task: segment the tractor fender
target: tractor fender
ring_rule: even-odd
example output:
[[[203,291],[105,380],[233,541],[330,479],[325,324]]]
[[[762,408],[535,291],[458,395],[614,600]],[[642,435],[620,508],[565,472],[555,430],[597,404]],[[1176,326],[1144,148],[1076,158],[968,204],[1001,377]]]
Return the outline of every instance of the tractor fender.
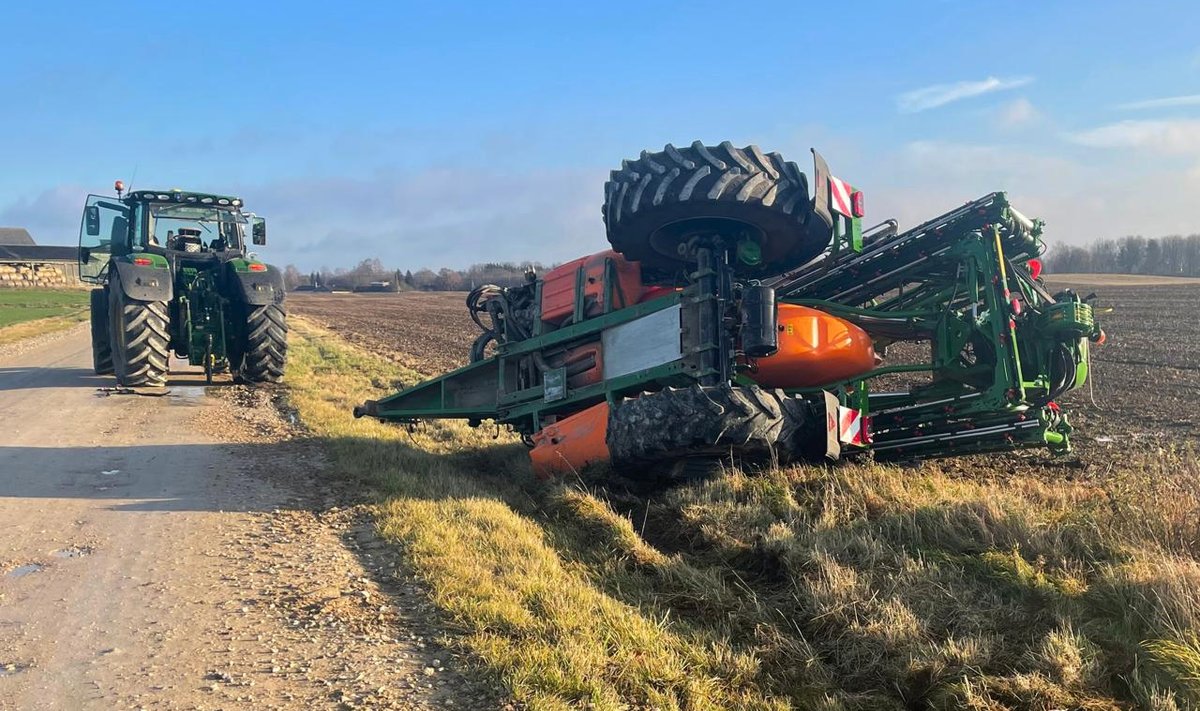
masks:
[[[117,273],[122,291],[128,298],[140,301],[170,301],[173,297],[173,283],[170,270],[162,266],[154,265],[143,266],[119,259],[114,259],[111,266]]]
[[[236,286],[231,289],[231,296],[237,300],[248,305],[259,306],[281,303],[284,299],[286,291],[282,272],[274,266],[266,265],[266,271],[252,271],[231,263],[229,267],[229,280]]]

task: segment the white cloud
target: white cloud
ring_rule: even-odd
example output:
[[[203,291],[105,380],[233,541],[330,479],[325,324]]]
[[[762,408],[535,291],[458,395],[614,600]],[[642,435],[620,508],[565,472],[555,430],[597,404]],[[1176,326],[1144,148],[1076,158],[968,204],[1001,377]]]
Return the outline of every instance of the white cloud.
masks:
[[[1099,148],[1142,148],[1172,155],[1188,155],[1200,153],[1200,119],[1180,119],[1176,120],[1127,120],[1068,135],[1068,140],[1080,145]]]
[[[1001,144],[980,144],[931,140],[907,143],[890,152],[876,155],[873,170],[855,178],[855,185],[866,192],[869,224],[895,216],[904,230],[992,191],[1006,191],[1018,209],[1027,215],[1046,220],[1048,244],[1077,243],[1129,234],[1159,235],[1200,233],[1200,222],[1189,207],[1200,192],[1200,166],[1190,172],[1187,167],[1165,165],[1167,161],[1147,161],[1137,154],[1118,151],[1096,153],[1079,160],[1016,142]]]
[[[1138,110],[1181,107],[1192,106],[1200,106],[1200,94],[1193,94],[1138,101],[1120,104],[1116,108],[1124,110]]]
[[[0,205],[0,226],[25,227],[39,245],[77,245],[83,206],[87,195],[87,189],[78,185],[59,185],[42,191],[32,197],[18,198],[7,205]]]
[[[1033,104],[1027,99],[1023,97],[1010,102],[1002,107],[997,117],[998,124],[1004,128],[1012,128],[1030,123],[1040,118],[1041,114]]]
[[[898,110],[903,113],[915,113],[939,107],[953,102],[998,91],[1007,90],[1027,85],[1033,81],[1033,77],[998,78],[994,76],[978,81],[963,81],[946,84],[932,85],[900,94],[896,99]]]
[[[1026,184],[1051,174],[1062,177],[1076,172],[1079,168],[1069,160],[1019,147],[1005,145],[975,144],[933,140],[911,142],[903,146],[898,156],[904,172],[915,170],[930,178],[945,177],[952,178],[965,188],[981,192],[1009,189],[1015,183]]]
[[[278,180],[256,185],[235,186],[250,206],[272,222],[273,241],[263,257],[281,263],[293,262],[305,269],[321,266],[348,266],[365,257],[379,257],[386,265],[415,269],[422,267],[463,267],[477,262],[538,260],[549,264],[605,248],[601,211],[603,171],[563,170],[498,173],[489,171],[442,168],[403,173]]]

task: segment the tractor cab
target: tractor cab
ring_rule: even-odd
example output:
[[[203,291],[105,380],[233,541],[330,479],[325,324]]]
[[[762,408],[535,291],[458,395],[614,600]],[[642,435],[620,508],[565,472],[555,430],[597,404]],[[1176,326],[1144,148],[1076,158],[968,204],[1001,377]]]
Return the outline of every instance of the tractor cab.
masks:
[[[205,262],[217,264],[246,256],[246,239],[248,232],[255,245],[265,244],[266,224],[263,218],[242,211],[242,202],[239,198],[213,194],[179,191],[138,190],[122,196],[120,187],[117,198],[95,195],[88,196],[80,238],[81,275],[100,280],[110,258],[142,253],[161,255],[173,261],[184,261],[190,266],[202,267]]]

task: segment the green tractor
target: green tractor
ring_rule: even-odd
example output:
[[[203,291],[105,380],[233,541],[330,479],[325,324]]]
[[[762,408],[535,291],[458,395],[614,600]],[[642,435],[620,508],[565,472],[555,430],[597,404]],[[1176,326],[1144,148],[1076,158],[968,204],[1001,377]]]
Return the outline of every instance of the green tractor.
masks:
[[[286,358],[287,332],[284,282],[280,270],[259,260],[246,250],[245,239],[248,230],[255,246],[266,244],[266,220],[242,210],[243,202],[235,197],[175,190],[138,190],[125,193],[123,183],[116,181],[117,197],[90,195],[85,204],[80,234],[80,279],[102,286],[92,291],[90,307],[94,372],[115,375],[121,386],[165,386],[171,351],[194,366],[203,366],[207,383],[218,373],[230,372],[236,381],[250,383],[277,382],[282,378]]]

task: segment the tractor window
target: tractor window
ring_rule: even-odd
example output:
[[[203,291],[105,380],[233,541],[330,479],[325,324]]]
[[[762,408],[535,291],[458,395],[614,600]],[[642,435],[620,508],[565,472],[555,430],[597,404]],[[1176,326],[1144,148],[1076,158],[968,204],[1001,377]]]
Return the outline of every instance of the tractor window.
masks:
[[[188,252],[217,252],[242,249],[245,219],[241,213],[227,208],[192,205],[151,205],[146,229],[142,238],[142,247],[155,247]]]
[[[127,252],[130,209],[113,197],[89,195],[85,205],[80,232],[79,246],[80,276],[82,280],[90,282],[99,282],[113,253],[121,254]]]

